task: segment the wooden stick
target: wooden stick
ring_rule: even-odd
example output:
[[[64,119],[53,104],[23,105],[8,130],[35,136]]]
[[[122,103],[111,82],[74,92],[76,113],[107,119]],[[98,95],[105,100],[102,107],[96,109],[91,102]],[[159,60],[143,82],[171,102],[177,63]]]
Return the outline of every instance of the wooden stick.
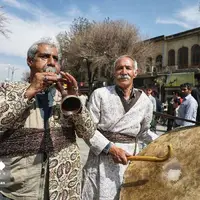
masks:
[[[159,162],[163,162],[169,159],[172,155],[172,149],[171,145],[166,146],[168,147],[168,152],[165,156],[161,157],[149,156],[130,156],[126,158],[130,161],[144,161]]]

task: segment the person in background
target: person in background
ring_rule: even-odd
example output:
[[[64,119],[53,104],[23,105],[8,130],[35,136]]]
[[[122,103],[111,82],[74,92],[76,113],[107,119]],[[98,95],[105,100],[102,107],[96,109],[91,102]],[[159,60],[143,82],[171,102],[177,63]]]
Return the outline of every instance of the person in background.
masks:
[[[192,90],[191,95],[194,97],[198,104],[197,114],[196,121],[200,122],[200,80],[198,80],[198,84],[196,88]]]
[[[146,94],[149,98],[151,101],[153,105],[153,111],[156,111],[156,106],[157,108],[156,104],[156,100],[154,96],[152,94],[152,88],[148,87],[146,90]]]
[[[156,103],[156,99],[153,97],[152,92],[152,88],[151,87],[147,87],[146,90],[146,94],[149,98],[152,103],[153,107],[153,111],[156,112],[157,107]],[[156,126],[157,124],[156,117],[154,114],[152,118],[150,130],[156,133]]]
[[[178,100],[176,99],[180,100],[180,102],[181,104],[183,100],[180,96],[180,92],[179,91],[175,91],[174,93],[173,91],[173,97],[170,99],[168,99],[168,105],[167,114],[174,116],[175,116],[175,113],[174,100]],[[173,130],[172,129],[174,126],[174,119],[170,119],[170,117],[167,122],[167,131]]]
[[[197,111],[198,106],[197,102],[191,94],[192,89],[192,85],[189,83],[185,83],[181,85],[180,86],[181,92],[181,96],[183,99],[182,103],[181,103],[179,108],[178,111],[178,117],[191,120],[194,121],[196,121]],[[195,125],[195,124],[191,122],[187,122],[182,120],[175,120],[175,126],[186,126]]]
[[[181,96],[180,91],[176,91],[174,94],[174,99],[179,99],[180,101],[180,103],[182,103],[183,99]]]
[[[155,98],[156,102],[156,112],[161,112],[162,110],[162,104],[158,96],[158,91],[157,93],[154,89],[152,92],[152,96]]]
[[[83,176],[82,199],[85,200],[115,200],[119,199],[120,188],[123,180],[123,175],[128,163],[128,156],[137,154],[139,150],[138,145],[138,140],[147,143],[152,142],[152,137],[148,133],[153,112],[153,106],[150,100],[143,91],[135,88],[134,89],[133,80],[137,75],[138,69],[136,60],[125,54],[117,59],[114,64],[114,71],[115,85],[104,87],[97,89],[92,93],[88,104],[88,108],[91,114],[93,120],[96,125],[95,138],[93,145],[89,144],[90,150],[86,164],[83,169]]]
[[[180,98],[175,98],[174,101],[173,105],[174,109],[174,116],[177,117],[178,117],[178,111],[180,107],[181,102]],[[174,128],[178,127],[177,126],[174,122],[173,127]]]

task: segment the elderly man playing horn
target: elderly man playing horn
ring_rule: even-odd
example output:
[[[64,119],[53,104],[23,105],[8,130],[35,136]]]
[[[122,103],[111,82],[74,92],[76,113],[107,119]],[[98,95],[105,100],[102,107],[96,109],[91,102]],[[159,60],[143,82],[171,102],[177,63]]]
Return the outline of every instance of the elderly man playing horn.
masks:
[[[6,89],[0,91],[0,164],[0,199],[25,200],[37,200],[80,199],[80,184],[81,178],[80,155],[78,146],[77,146],[75,133],[87,141],[94,135],[94,127],[89,114],[85,108],[81,107],[79,112],[66,117],[60,110],[60,104],[62,100],[62,95],[67,92],[70,95],[76,95],[77,91],[77,82],[69,73],[60,72],[60,68],[58,54],[58,49],[55,43],[48,39],[42,39],[31,46],[28,51],[27,58],[27,63],[30,68],[30,84],[22,84],[10,85]],[[61,86],[67,83],[67,91]]]
[[[133,80],[137,75],[138,70],[136,60],[126,55],[117,58],[114,64],[114,74],[116,85],[96,89],[91,96],[89,103],[89,110],[95,124],[96,124],[97,128],[93,137],[90,141],[90,150],[87,162],[83,170],[83,176],[82,199],[93,200],[115,200],[119,198],[120,186],[122,182],[124,172],[127,167],[128,160],[128,156],[136,154],[138,151],[138,141],[149,143],[153,140],[148,134],[148,130],[152,119],[153,107],[152,103],[143,91],[133,87]]]

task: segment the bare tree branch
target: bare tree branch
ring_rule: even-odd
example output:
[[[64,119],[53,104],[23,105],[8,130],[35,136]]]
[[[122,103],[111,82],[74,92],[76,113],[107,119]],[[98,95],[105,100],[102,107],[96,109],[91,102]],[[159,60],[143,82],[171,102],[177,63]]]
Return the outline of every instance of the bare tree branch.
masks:
[[[8,20],[6,16],[5,17],[5,13],[2,12],[3,7],[1,5],[0,7],[1,11],[0,12],[0,33],[6,37],[6,38],[10,37],[7,35],[12,32],[8,29],[7,28]]]
[[[126,54],[136,59],[139,64],[139,66],[142,71],[146,68],[145,64],[146,58],[150,56],[152,51],[152,47],[151,43],[143,40],[141,35],[138,29],[133,25],[121,20],[115,21],[109,20],[111,19],[106,19],[102,22],[90,22],[86,19],[80,18],[75,20],[73,24],[69,33],[60,33],[58,36],[62,52],[62,56],[64,60],[67,60],[67,69],[72,71],[72,73],[74,68],[77,75],[80,68],[84,68],[83,72],[84,71],[88,73],[88,82],[89,86],[91,86],[96,76],[96,67],[100,70],[104,70],[106,75],[111,77],[107,77],[107,79],[112,78],[112,72],[113,64],[116,58],[122,55]],[[86,64],[83,64],[83,60],[87,60]]]

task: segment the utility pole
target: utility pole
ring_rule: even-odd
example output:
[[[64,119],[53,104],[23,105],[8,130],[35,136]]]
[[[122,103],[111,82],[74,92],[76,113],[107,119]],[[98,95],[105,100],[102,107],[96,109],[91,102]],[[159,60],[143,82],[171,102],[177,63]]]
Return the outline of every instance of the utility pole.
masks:
[[[7,76],[5,80],[8,81],[10,81],[10,71],[11,67],[10,64],[5,64],[9,66],[5,68],[9,71],[7,71]]]
[[[14,66],[12,67],[11,68],[11,81],[13,81],[14,73],[17,69],[18,70],[19,69],[14,67]]]
[[[7,79],[9,79],[10,73],[10,67],[9,65],[8,70]]]
[[[5,80],[6,82],[13,81],[15,71],[19,69],[13,66],[10,65],[12,64],[4,64],[2,65],[7,65],[6,70],[7,68],[7,76]],[[11,74],[11,79],[10,77]]]
[[[7,69],[8,69],[7,76],[6,80],[9,81],[13,81],[14,73],[18,68],[14,68],[16,67],[10,65],[9,63]],[[10,77],[10,70],[11,72],[11,80]]]

